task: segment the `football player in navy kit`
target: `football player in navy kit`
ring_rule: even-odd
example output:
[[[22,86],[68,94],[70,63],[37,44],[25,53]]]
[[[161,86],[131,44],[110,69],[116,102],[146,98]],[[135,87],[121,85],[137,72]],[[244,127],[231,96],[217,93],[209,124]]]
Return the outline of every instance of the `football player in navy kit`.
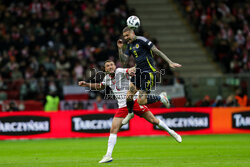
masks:
[[[131,54],[135,58],[136,70],[136,75],[131,78],[131,82],[129,86],[129,90],[126,98],[127,106],[129,113],[125,119],[123,120],[123,124],[128,123],[130,119],[134,116],[132,108],[134,104],[133,97],[138,90],[139,90],[138,104],[142,105],[154,103],[160,100],[166,107],[170,106],[167,96],[166,92],[162,92],[159,96],[153,95],[147,95],[150,93],[150,89],[154,86],[155,82],[156,68],[155,69],[153,54],[157,55],[161,57],[168,63],[171,68],[181,67],[181,65],[177,63],[173,62],[162,52],[158,49],[156,47],[151,41],[146,38],[142,36],[136,36],[133,30],[126,26],[123,30],[123,37],[127,45],[125,52],[123,52],[123,43],[122,39],[118,39],[117,43],[119,54],[120,61],[124,64],[126,64],[129,57]]]

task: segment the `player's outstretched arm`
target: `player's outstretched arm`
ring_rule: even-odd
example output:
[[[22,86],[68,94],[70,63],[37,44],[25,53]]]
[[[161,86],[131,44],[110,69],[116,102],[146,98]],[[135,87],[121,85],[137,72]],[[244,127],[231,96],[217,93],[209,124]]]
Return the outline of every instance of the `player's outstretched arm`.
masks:
[[[92,89],[101,90],[105,89],[105,86],[103,84],[99,83],[88,83],[84,81],[80,81],[79,80],[78,85],[84,87],[88,87]]]
[[[183,66],[179,64],[171,61],[165,54],[158,49],[157,49],[155,45],[153,45],[151,49],[153,53],[161,57],[167,62],[168,62],[170,67],[174,68]]]
[[[123,46],[123,42],[122,39],[119,39],[117,42],[118,51],[119,55],[119,58],[123,66],[125,66],[127,63],[129,56],[123,53],[123,48],[122,50]]]

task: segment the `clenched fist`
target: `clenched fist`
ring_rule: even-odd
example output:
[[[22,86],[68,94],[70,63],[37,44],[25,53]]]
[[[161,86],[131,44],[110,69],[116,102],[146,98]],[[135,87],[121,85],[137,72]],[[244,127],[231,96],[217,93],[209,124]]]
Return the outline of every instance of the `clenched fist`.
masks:
[[[85,81],[79,81],[78,84],[80,86],[84,86],[82,87],[87,86]]]

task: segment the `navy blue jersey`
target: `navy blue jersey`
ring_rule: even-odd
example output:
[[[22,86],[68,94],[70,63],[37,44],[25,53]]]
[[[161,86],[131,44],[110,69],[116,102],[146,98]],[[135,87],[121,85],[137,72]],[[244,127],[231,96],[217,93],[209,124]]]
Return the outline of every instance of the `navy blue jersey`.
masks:
[[[153,57],[153,54],[151,50],[153,43],[146,38],[141,36],[136,36],[136,38],[132,43],[128,44],[126,49],[125,54],[130,55],[128,56],[133,55],[135,59],[136,64],[136,68],[142,69],[140,70],[143,71],[155,72],[156,70]]]

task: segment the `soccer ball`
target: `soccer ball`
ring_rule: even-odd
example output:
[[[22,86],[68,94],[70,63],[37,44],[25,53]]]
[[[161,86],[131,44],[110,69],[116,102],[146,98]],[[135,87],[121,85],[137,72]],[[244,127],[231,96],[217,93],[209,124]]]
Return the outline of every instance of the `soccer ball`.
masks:
[[[129,18],[128,16],[127,22],[127,26],[130,28],[135,29],[139,27],[140,25],[140,19],[136,16],[130,16]]]

